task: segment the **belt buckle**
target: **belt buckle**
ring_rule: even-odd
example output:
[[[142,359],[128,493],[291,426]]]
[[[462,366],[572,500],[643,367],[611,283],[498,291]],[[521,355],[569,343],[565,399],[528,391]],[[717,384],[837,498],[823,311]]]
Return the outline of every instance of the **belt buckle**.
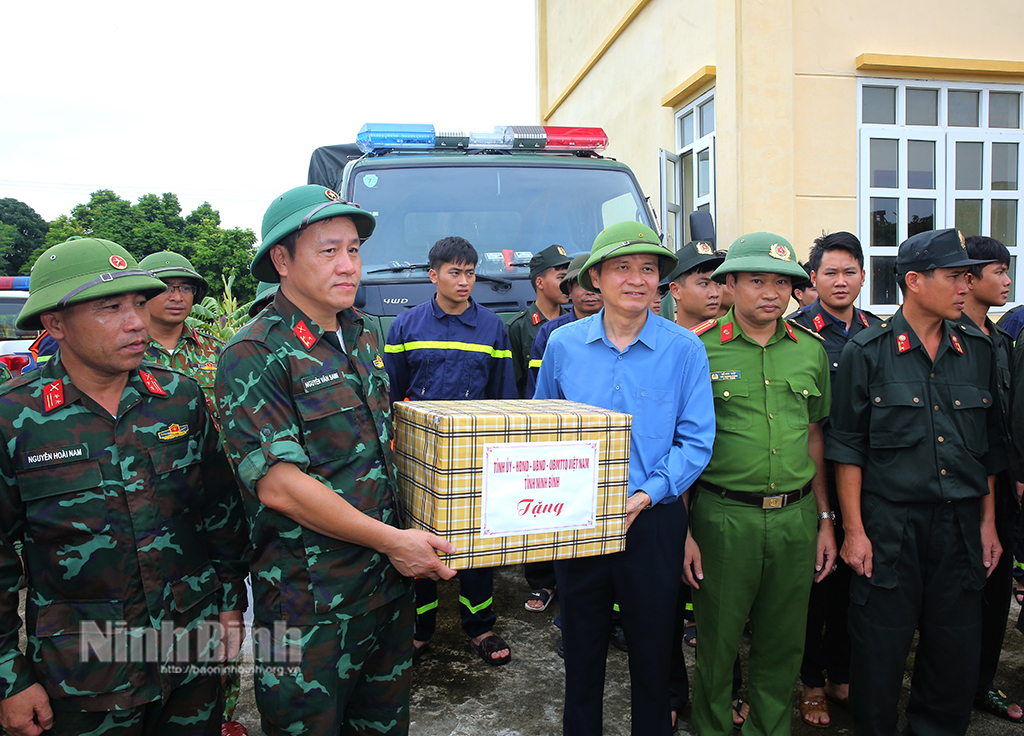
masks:
[[[762,499],[762,509],[769,509],[782,508],[783,504],[784,496],[778,495],[780,496],[767,496]]]

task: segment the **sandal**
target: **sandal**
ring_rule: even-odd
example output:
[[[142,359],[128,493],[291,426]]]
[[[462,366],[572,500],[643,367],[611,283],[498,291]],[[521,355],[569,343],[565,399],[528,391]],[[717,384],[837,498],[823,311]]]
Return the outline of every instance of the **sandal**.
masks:
[[[479,644],[475,644],[471,638],[468,642],[473,650],[483,661],[496,666],[504,665],[511,660],[511,651],[509,646],[501,637],[496,634],[492,634],[484,638]],[[509,649],[509,653],[500,658],[494,658],[493,654],[499,651]]]
[[[992,714],[1013,722],[1020,722],[1024,721],[1024,715],[1017,718],[1010,717],[1008,710],[1011,705],[1016,705],[1015,701],[1010,698],[1000,690],[990,690],[983,695],[976,696],[974,703],[975,708]]]
[[[829,709],[827,700],[814,698],[810,699],[804,699],[800,701],[799,707],[801,718],[805,724],[814,728],[823,729],[831,727],[831,720],[827,723],[817,722],[809,720],[809,716],[819,714],[829,716]]]
[[[530,612],[540,612],[545,611],[550,604],[554,597],[554,593],[542,588],[543,589],[534,590],[529,593],[524,604],[526,610]],[[538,607],[529,605],[534,602],[538,602],[542,605]]]
[[[414,662],[418,661],[426,653],[430,646],[429,640],[422,642],[420,646],[416,646],[416,640],[414,640],[414,644],[413,659]]]
[[[1021,582],[1014,580],[1014,597],[1018,604],[1024,606],[1024,589]]]
[[[683,639],[684,643],[688,646],[695,649],[697,645],[697,638],[696,623],[689,623],[684,626]]]
[[[741,699],[738,698],[732,702],[732,707],[734,714],[733,725],[735,730],[741,728],[749,715],[750,706]],[[742,712],[745,707],[746,709],[746,713]],[[737,722],[737,716],[740,721]]]

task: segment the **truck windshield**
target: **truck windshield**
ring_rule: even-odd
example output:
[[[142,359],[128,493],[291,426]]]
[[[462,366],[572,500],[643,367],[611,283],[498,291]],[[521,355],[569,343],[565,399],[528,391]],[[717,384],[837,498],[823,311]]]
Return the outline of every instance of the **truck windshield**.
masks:
[[[351,189],[353,200],[377,218],[375,233],[362,251],[363,282],[426,277],[426,269],[416,265],[426,263],[429,249],[440,238],[456,234],[470,241],[480,255],[477,272],[515,278],[527,278],[529,257],[552,244],[560,244],[570,256],[589,250],[597,234],[609,224],[631,219],[650,225],[637,185],[628,174],[620,170],[577,165],[527,166],[473,166],[359,168]]]

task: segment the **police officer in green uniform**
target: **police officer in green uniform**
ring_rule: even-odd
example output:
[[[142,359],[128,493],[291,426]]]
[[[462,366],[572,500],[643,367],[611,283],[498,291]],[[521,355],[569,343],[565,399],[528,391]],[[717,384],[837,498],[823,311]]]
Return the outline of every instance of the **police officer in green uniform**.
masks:
[[[852,642],[850,693],[857,734],[895,734],[906,660],[916,629],[919,637],[907,717],[907,734],[965,734],[978,681],[982,587],[1002,554],[994,521],[994,477],[1006,467],[993,349],[984,336],[958,321],[965,300],[967,267],[987,262],[969,258],[960,231],[948,229],[917,234],[900,244],[895,265],[904,303],[892,318],[861,332],[848,343],[840,361],[825,457],[837,463],[837,482],[846,535],[841,554],[853,571],[849,619]]]
[[[787,240],[764,232],[743,236],[734,242],[713,276],[734,296],[734,306],[725,316],[694,327],[708,351],[717,429],[713,458],[694,486],[683,579],[691,586],[699,637],[693,693],[693,726],[703,736],[724,735],[732,732],[731,687],[734,661],[748,617],[753,636],[750,650],[748,690],[750,709],[744,731],[777,736],[790,733],[791,696],[802,657],[808,598],[813,580],[825,579],[834,565],[836,550],[825,480],[821,421],[828,415],[831,400],[827,357],[816,335],[784,321],[781,314],[791,295],[791,281],[804,275]]]
[[[273,201],[264,216],[261,245],[250,267],[257,280],[281,283],[273,303],[239,331],[222,351],[216,388],[229,452],[242,492],[253,541],[252,580],[256,627],[271,633],[269,642],[256,641],[256,699],[266,736],[300,733],[310,736],[362,732],[400,736],[408,733],[413,621],[412,576],[450,579],[455,573],[439,561],[436,551],[453,552],[455,547],[433,534],[399,528],[388,381],[382,348],[352,308],[361,275],[360,245],[374,232],[374,216],[341,200],[334,191],[310,185],[293,188]],[[282,669],[284,652],[297,653],[299,661]],[[276,622],[288,627],[284,632],[273,631]]]
[[[19,329],[47,329],[60,346],[52,360],[0,388],[0,608],[0,724],[7,734],[90,734],[219,735],[222,710],[220,678],[205,671],[237,653],[241,634],[247,537],[238,494],[199,384],[181,373],[143,361],[149,315],[144,301],[164,290],[164,284],[137,265],[131,254],[111,241],[87,238],[55,245],[41,255],[31,271],[30,294],[17,321]],[[26,608],[27,652],[18,651],[19,605],[22,565],[14,551],[14,541],[24,541],[24,568],[28,591]],[[232,633],[229,651],[214,654],[202,643],[207,626]]]
[[[568,270],[570,260],[561,246],[553,245],[533,255],[529,263],[531,283],[536,293],[535,303],[508,322],[507,329],[511,345],[514,375],[519,398],[533,398],[525,395],[529,372],[530,351],[540,326],[562,314],[562,306],[568,302],[568,295],[560,289],[560,284]]]

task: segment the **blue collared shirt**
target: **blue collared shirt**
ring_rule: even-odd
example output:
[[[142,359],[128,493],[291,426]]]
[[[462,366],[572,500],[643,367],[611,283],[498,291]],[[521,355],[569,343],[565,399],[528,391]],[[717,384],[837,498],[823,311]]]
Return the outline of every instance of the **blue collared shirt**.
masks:
[[[451,315],[444,312],[433,298],[397,316],[389,330],[385,347],[385,361],[391,385],[390,389],[392,402],[405,400],[468,400],[517,398],[509,340],[503,322],[494,312],[471,301],[463,314]]]
[[[633,415],[629,471],[629,495],[643,489],[654,503],[673,502],[694,483],[710,460],[716,429],[708,360],[703,344],[692,332],[648,311],[647,320],[638,337],[621,353],[606,336],[603,309],[598,314],[564,325],[551,334],[537,380],[535,399],[567,399]]]

